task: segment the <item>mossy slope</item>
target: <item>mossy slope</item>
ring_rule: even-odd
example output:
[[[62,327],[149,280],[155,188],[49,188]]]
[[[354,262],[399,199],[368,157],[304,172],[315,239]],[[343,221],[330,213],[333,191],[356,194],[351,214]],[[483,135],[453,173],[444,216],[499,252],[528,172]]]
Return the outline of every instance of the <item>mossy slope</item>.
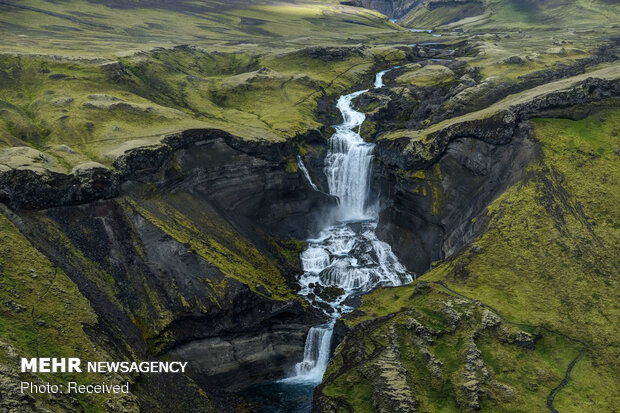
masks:
[[[572,27],[589,29],[594,24],[612,24],[616,22],[615,16],[618,12],[618,4],[602,0],[591,1],[587,0],[561,0],[557,1],[531,0],[524,1],[516,0],[483,0],[441,1],[429,0],[416,7],[399,21],[409,27],[433,29],[443,26],[449,28],[457,26],[476,31],[504,31],[508,29],[543,29]]]
[[[481,304],[494,308],[506,323],[510,322],[540,338],[533,351],[502,345],[503,340],[482,334],[476,342],[490,376],[483,386],[492,386],[478,395],[483,411],[541,411],[545,409],[549,393],[559,385],[569,364],[585,348],[584,357],[579,359],[570,374],[570,381],[555,396],[553,406],[560,411],[611,411],[618,402],[615,388],[618,354],[617,304],[618,244],[618,183],[620,110],[610,109],[580,121],[544,119],[534,121],[536,135],[544,153],[544,160],[531,165],[526,179],[510,189],[488,207],[490,221],[486,232],[475,241],[475,247],[463,251],[450,260],[424,275],[423,280],[443,283],[429,288],[420,284],[378,291],[363,298],[362,306],[344,320],[358,337],[355,345],[348,339],[339,347],[326,375],[322,394],[338,399],[362,411],[369,408],[369,399],[355,398],[346,389],[372,385],[372,379],[363,375],[363,367],[343,362],[344,355],[366,346],[361,358],[372,364],[375,353],[386,346],[385,332],[390,328],[398,332],[401,362],[407,369],[408,382],[424,411],[468,411],[472,400],[461,372],[467,369],[464,339],[458,340],[458,333],[440,334],[434,344],[426,344],[432,355],[457,376],[443,375],[434,383],[429,375],[429,357],[418,355],[426,348],[418,343],[421,332],[405,323],[415,313],[424,329],[445,329],[447,312],[440,310],[447,300],[456,302],[466,297],[474,315]],[[494,381],[514,389],[505,393]]]
[[[244,139],[281,141],[324,127],[314,119],[318,100],[322,97],[343,91],[370,75],[376,65],[389,65],[405,58],[404,53],[394,48],[314,48],[256,55],[244,53],[212,53],[193,47],[176,47],[122,57],[119,61],[55,59],[40,57],[2,55],[0,62],[0,147],[29,146],[45,153],[63,170],[69,171],[75,166],[92,160],[107,165],[129,148],[157,143],[163,134],[194,128],[219,128]]]

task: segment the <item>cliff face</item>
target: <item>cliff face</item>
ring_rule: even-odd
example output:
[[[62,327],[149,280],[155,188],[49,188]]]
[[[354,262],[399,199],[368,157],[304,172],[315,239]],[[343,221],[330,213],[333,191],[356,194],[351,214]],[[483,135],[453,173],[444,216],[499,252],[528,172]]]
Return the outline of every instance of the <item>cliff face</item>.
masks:
[[[565,89],[535,93],[496,104],[497,109],[485,110],[483,117],[474,113],[439,124],[435,129],[418,135],[379,139],[378,148],[380,163],[376,169],[375,187],[384,201],[378,232],[390,244],[409,269],[419,274],[426,272],[433,262],[447,258],[485,229],[487,222],[485,208],[489,203],[522,177],[528,163],[538,158],[539,150],[531,138],[527,119],[556,115],[577,119],[587,115],[590,111],[585,106],[595,102],[620,96],[618,81],[601,78],[582,79]]]
[[[293,155],[298,143],[268,144],[241,141],[217,131],[193,130],[165,138],[160,146],[131,150],[117,160],[115,172],[105,182],[83,178],[80,185],[69,179],[48,181],[41,175],[14,185],[4,194],[12,206],[31,208],[7,210],[7,215],[32,244],[73,281],[97,315],[97,322],[87,328],[90,339],[114,358],[148,359],[162,357],[189,362],[189,377],[165,377],[173,385],[192,379],[209,393],[218,395],[262,381],[281,377],[302,357],[307,329],[323,319],[296,297],[295,275],[300,271],[297,257],[303,246],[302,240],[314,230],[313,213],[319,214],[336,202],[330,196],[312,189],[298,170]],[[159,391],[160,382],[141,376],[142,385],[134,388],[139,398]],[[311,159],[314,145],[322,146],[321,139],[304,141]],[[42,189],[40,198],[27,196]],[[89,194],[77,198],[71,194]]]
[[[450,142],[440,159],[428,169],[414,173],[390,172],[395,200],[382,215],[382,224],[408,241],[404,242],[393,236],[396,250],[409,266],[417,264],[409,258],[422,252],[425,245],[415,244],[417,235],[430,226],[429,220],[441,218],[453,224],[463,222],[462,226],[432,228],[422,236],[436,236],[437,250],[451,256],[437,264],[420,279],[407,286],[382,289],[363,297],[361,306],[338,322],[334,336],[339,343],[322,382],[315,392],[315,412],[354,411],[545,411],[573,411],[578,404],[604,412],[616,397],[613,391],[618,357],[609,347],[618,341],[616,328],[609,325],[607,317],[615,311],[618,265],[616,219],[619,121],[617,99],[606,99],[597,105],[563,109],[564,118],[531,119],[527,134],[516,133],[508,144],[492,145],[473,138],[460,138]],[[441,208],[410,207],[424,202],[424,187],[428,198],[439,199]],[[502,193],[476,213],[479,202],[496,190]],[[508,165],[503,170],[491,165],[496,161],[523,168],[519,175]],[[462,201],[458,219],[450,204]],[[517,180],[505,191],[501,190],[512,178]],[[594,387],[590,378],[595,376],[601,385]]]
[[[523,176],[524,171],[529,162],[538,157],[539,150],[529,135],[527,128],[523,128],[506,145],[493,145],[474,138],[463,138],[455,140],[448,145],[441,159],[431,167],[416,173],[407,172],[401,169],[384,166],[375,181],[385,200],[378,229],[379,236],[391,245],[397,255],[408,268],[418,274],[423,274],[431,268],[432,263],[448,257],[482,231],[487,223],[484,212],[487,205]]]

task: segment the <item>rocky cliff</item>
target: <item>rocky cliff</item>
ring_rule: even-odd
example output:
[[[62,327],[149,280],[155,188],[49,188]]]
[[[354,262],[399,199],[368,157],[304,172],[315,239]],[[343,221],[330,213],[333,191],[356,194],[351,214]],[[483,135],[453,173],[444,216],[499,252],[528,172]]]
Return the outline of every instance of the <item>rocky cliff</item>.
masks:
[[[313,216],[336,204],[333,197],[312,189],[296,167],[297,145],[305,145],[308,160],[324,143],[321,137],[311,137],[280,144],[245,141],[215,130],[191,130],[165,137],[159,145],[129,150],[116,160],[114,173],[109,169],[99,176],[99,165],[87,173],[75,171],[69,176],[33,170],[29,180],[19,172],[5,173],[4,199],[15,209],[4,211],[21,233],[79,288],[80,293],[90,304],[98,319],[86,329],[91,341],[113,358],[149,359],[160,358],[189,361],[189,376],[173,376],[154,380],[145,375],[131,379],[141,384],[133,389],[143,406],[149,394],[159,392],[164,384],[175,386],[193,380],[224,406],[230,402],[222,395],[261,381],[282,377],[302,357],[307,330],[323,318],[297,297],[295,275],[300,271],[297,257],[305,239],[314,229]],[[152,398],[149,403],[159,410],[167,404]],[[194,396],[188,391],[179,395],[189,404]],[[20,301],[17,297],[12,307],[19,309]],[[195,401],[196,410],[205,403]]]
[[[479,114],[474,113],[450,120],[410,136],[394,138],[398,132],[388,138],[378,140],[379,163],[374,186],[384,201],[378,233],[393,246],[396,253],[411,270],[419,274],[426,272],[435,261],[447,258],[484,229],[487,221],[484,210],[489,203],[522,177],[528,163],[538,158],[539,149],[531,137],[527,120],[534,117],[559,116],[578,119],[589,114],[588,105],[601,100],[617,99],[620,95],[618,79],[606,79],[603,73],[600,78],[583,76],[574,80],[558,81],[559,90],[534,89],[522,95],[516,95],[485,110]]]
[[[618,265],[614,210],[618,200],[617,183],[619,113],[616,99],[607,99],[596,105],[567,111],[573,119],[530,119],[531,127],[525,136],[513,136],[510,144],[492,146],[474,138],[453,140],[439,161],[422,173],[400,173],[393,188],[396,198],[432,190],[431,185],[452,189],[446,200],[469,199],[472,205],[462,204],[463,213],[470,213],[495,184],[492,180],[517,177],[510,172],[496,175],[483,156],[524,168],[520,178],[463,227],[453,229],[458,242],[469,241],[409,286],[378,290],[362,298],[361,306],[338,322],[334,339],[340,340],[322,383],[315,392],[315,412],[358,411],[520,411],[547,411],[608,410],[615,402],[614,386],[618,355],[608,347],[617,341],[616,329],[609,327],[607,317],[614,313]],[[401,213],[389,221],[396,233],[426,217],[420,209],[402,213],[403,201],[387,209]],[[405,260],[423,250],[412,237],[398,251]],[[459,178],[485,183],[480,186],[471,186]],[[606,385],[591,387],[593,377]],[[421,182],[418,189],[406,181]],[[474,233],[463,232],[463,228],[474,228]],[[421,196],[408,204],[423,202]],[[475,233],[479,224],[485,231]],[[449,246],[449,238],[444,238],[444,245]]]

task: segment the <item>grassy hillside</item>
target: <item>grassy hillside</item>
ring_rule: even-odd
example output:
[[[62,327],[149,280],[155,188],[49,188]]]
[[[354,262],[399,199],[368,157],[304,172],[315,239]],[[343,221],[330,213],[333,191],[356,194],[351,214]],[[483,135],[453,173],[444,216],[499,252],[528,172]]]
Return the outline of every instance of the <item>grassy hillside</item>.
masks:
[[[468,109],[438,123],[422,120],[423,130],[392,130],[376,138],[384,144],[406,137],[409,143],[437,149],[429,135],[446,126],[477,121],[592,77],[616,80],[620,72],[616,57],[620,4],[611,0],[535,0],[425,1],[396,24],[374,11],[340,4],[337,0],[256,1],[124,0],[12,0],[0,2],[0,166],[0,175],[12,168],[65,173],[97,162],[108,167],[128,149],[157,144],[165,134],[192,128],[218,128],[249,141],[281,142],[313,131],[328,136],[329,128],[317,115],[324,100],[370,83],[377,70],[404,65],[384,90],[400,89],[410,102],[422,99],[415,91],[437,91],[435,110],[448,113],[460,104]],[[620,109],[593,105],[584,120],[538,119],[531,121],[544,158],[529,165],[525,179],[509,189],[487,208],[488,229],[470,245],[408,287],[380,289],[363,298],[362,306],[343,320],[351,331],[334,356],[318,394],[320,403],[333,403],[336,411],[543,411],[551,404],[561,412],[607,412],[618,406],[618,290]],[[173,344],[174,315],[218,318],[235,307],[232,298],[240,285],[248,286],[248,303],[267,298],[299,304],[291,280],[303,242],[261,233],[246,232],[216,205],[173,188],[185,171],[173,161],[161,178],[174,186],[169,194],[145,182],[138,192],[94,204],[20,213],[32,230],[25,233],[76,273],[58,270],[13,224],[20,221],[5,209],[0,214],[0,370],[11,380],[0,379],[2,389],[17,381],[17,356],[77,356],[87,359],[117,359],[94,338],[106,335],[96,330],[104,317],[93,309],[105,299],[137,329],[145,354],[159,354]],[[216,276],[177,286],[174,270],[160,281],[146,269],[162,244],[178,247],[185,259],[207,264]],[[102,411],[106,398],[86,394],[71,402],[87,411]],[[279,163],[291,182],[296,190],[297,166],[292,155]],[[187,378],[188,394],[213,409],[212,401]],[[150,257],[138,238],[147,227],[152,235]],[[91,303],[71,279],[92,285]],[[487,103],[488,96],[495,90],[515,91]],[[61,412],[61,407],[42,397],[36,402]],[[133,397],[120,408],[138,410]],[[405,28],[434,29],[433,33],[411,32]],[[62,381],[72,377],[61,375],[40,379]],[[191,341],[192,328],[178,328]],[[416,52],[420,62],[403,64]],[[571,365],[568,384],[560,386]],[[78,380],[91,381],[101,379],[83,375]],[[440,167],[431,174],[441,179]]]
[[[398,350],[395,365],[403,365],[406,371],[402,385],[411,389],[423,411],[470,411],[475,396],[483,411],[528,412],[545,410],[549,395],[561,382],[570,363],[577,359],[567,385],[557,392],[553,405],[561,412],[593,412],[612,411],[618,404],[615,373],[618,369],[618,308],[619,196],[618,192],[620,111],[610,108],[580,121],[546,119],[534,120],[535,132],[544,153],[544,159],[529,166],[526,178],[494,201],[488,209],[489,224],[486,232],[455,257],[437,267],[411,286],[380,290],[364,297],[362,306],[345,319],[353,331],[338,349],[328,369],[322,393],[354,407],[355,411],[368,411],[379,396],[360,395],[352,390],[373,386],[374,377],[364,373],[387,352]],[[519,345],[515,329],[528,333],[536,343],[532,346]],[[494,318],[501,319],[499,326],[490,327]],[[478,353],[482,363],[468,353]]]
[[[276,44],[302,42],[309,37],[319,37],[327,41],[339,41],[347,36],[377,34],[383,31],[393,31],[396,27],[388,22],[386,17],[374,11],[340,5],[338,1],[251,1],[243,0],[196,2],[186,0],[164,1],[155,0],[141,1],[121,1],[111,0],[98,2],[78,0],[49,1],[41,0],[3,2],[0,6],[0,32],[5,40],[2,45],[3,50],[18,52],[30,51],[49,54],[53,50],[60,54],[80,55],[99,55],[131,49],[189,43],[200,46],[231,47],[251,47],[256,44]]]
[[[441,1],[431,0],[424,2],[413,10],[400,20],[402,24],[416,28],[447,28],[460,27],[467,30],[482,31],[528,30],[573,29],[599,30],[600,26],[611,26],[618,23],[617,15],[620,11],[618,3],[613,1],[599,0],[489,0]]]
[[[219,128],[246,139],[284,140],[323,127],[315,118],[318,99],[347,89],[369,77],[376,66],[388,66],[403,59],[405,53],[389,47],[357,48],[360,43],[381,43],[381,38],[394,40],[409,33],[374,11],[341,5],[335,1],[301,1],[281,2],[259,1],[205,2],[174,1],[121,2],[117,1],[93,2],[72,0],[55,2],[33,1],[0,3],[0,33],[4,40],[0,51],[0,147],[29,146],[44,153],[32,152],[1,162],[10,167],[39,168],[68,172],[76,165],[93,161],[108,165],[126,149],[158,142],[162,135],[170,132],[201,127]],[[315,45],[353,48],[332,52],[326,49],[298,50]]]
[[[404,52],[387,48],[363,49],[342,49],[342,57],[329,59],[329,51],[286,51],[261,55],[244,53],[210,53],[198,48],[180,47],[122,57],[118,61],[54,59],[29,56],[0,56],[0,147],[26,145],[46,153],[49,157],[45,163],[49,169],[71,170],[75,165],[93,160],[108,165],[128,147],[158,142],[164,133],[198,127],[216,127],[247,139],[284,140],[306,132],[323,128],[315,117],[318,98],[343,91],[367,77],[378,64],[388,66],[404,57]],[[24,161],[24,165],[37,163],[31,159]]]
[[[48,381],[54,384],[63,384],[70,380],[77,381],[81,384],[89,384],[101,378],[95,374],[42,374],[38,375],[18,374],[20,357],[79,357],[85,360],[105,359],[110,356],[92,341],[85,331],[97,324],[97,316],[86,299],[81,294],[77,287],[62,270],[54,266],[41,252],[37,251],[3,213],[0,217],[0,275],[1,279],[0,300],[4,305],[0,322],[3,334],[0,343],[0,364],[4,377],[2,384],[7,393],[3,400],[8,403],[19,395],[19,380],[31,380],[36,383]],[[73,406],[92,411],[103,407],[107,398],[94,394],[85,394],[78,397]],[[58,410],[63,398],[51,401],[49,396],[41,396],[38,405]],[[127,398],[124,402],[129,410],[136,409],[134,398]],[[117,384],[123,379],[114,373],[108,379]],[[24,397],[21,402],[27,406],[29,399]]]

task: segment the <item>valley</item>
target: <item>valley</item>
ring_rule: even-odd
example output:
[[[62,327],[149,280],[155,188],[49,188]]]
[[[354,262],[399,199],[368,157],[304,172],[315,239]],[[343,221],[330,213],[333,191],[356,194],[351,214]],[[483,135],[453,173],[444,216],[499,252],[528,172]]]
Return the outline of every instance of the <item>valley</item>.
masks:
[[[0,332],[0,411],[213,412],[451,412],[490,411],[613,412],[617,405],[618,315],[620,127],[619,5],[609,1],[443,1],[354,1],[108,2],[29,0],[0,2]],[[186,374],[162,375],[133,373],[83,374],[20,373],[19,357],[77,357],[87,360],[188,362]],[[129,382],[131,393],[113,397],[100,394],[19,395],[19,381],[87,384],[104,380],[111,385]]]

